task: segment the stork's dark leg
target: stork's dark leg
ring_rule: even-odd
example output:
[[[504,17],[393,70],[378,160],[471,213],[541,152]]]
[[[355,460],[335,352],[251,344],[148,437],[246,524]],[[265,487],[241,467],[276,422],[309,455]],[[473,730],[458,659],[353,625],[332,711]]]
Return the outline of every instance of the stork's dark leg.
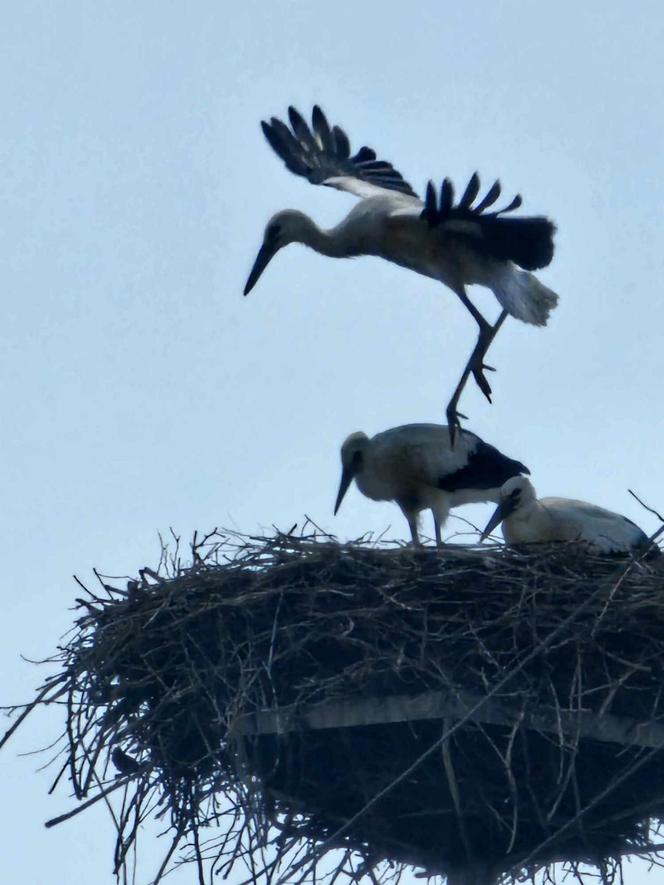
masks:
[[[508,315],[507,311],[503,310],[495,324],[480,328],[477,344],[471,355],[470,361],[471,372],[478,386],[490,403],[491,401],[491,388],[483,372],[487,370],[496,371],[493,367],[485,364],[484,361],[485,356],[492,342]]]
[[[506,311],[502,311],[496,323],[492,326],[483,316],[466,295],[465,290],[462,286],[459,290],[455,290],[456,294],[477,322],[479,329],[478,339],[469,361],[469,367],[478,386],[491,403],[491,388],[484,374],[485,370],[493,371],[493,367],[486,366],[483,361],[492,341],[507,315]]]
[[[471,372],[480,389],[491,403],[491,389],[484,375],[484,371],[493,369],[484,363],[484,358],[489,347],[507,315],[504,310],[497,321],[493,326],[489,325],[487,331],[481,330],[478,339],[446,410],[447,419],[450,430],[450,438],[453,446],[456,432],[461,427],[459,419],[467,417],[457,411],[458,403]]]
[[[440,549],[443,545],[442,538],[441,524],[439,520],[435,514],[433,514],[436,546]]]
[[[446,414],[450,432],[450,438],[453,446],[457,429],[460,429],[460,418],[464,416],[456,410],[462,392],[471,373],[480,389],[491,403],[491,388],[484,373],[488,370],[493,371],[492,367],[485,364],[484,359],[493,340],[507,316],[507,312],[503,310],[495,324],[491,325],[482,315],[467,297],[465,290],[461,288],[455,292],[477,322],[479,327],[478,339],[452,397],[447,407]]]
[[[415,548],[418,548],[422,546],[419,537],[417,522],[417,515],[414,513],[404,513],[408,522],[411,533],[412,543]]]

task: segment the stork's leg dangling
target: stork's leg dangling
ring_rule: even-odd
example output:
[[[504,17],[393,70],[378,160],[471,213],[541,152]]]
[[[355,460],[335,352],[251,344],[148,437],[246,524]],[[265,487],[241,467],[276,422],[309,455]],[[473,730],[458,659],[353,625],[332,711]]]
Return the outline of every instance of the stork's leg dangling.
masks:
[[[494,371],[493,367],[486,365],[484,359],[492,342],[507,316],[507,312],[503,310],[494,325],[489,324],[467,297],[463,289],[455,292],[475,319],[479,327],[478,339],[446,410],[446,415],[449,427],[451,445],[453,446],[457,430],[461,428],[460,419],[467,417],[456,410],[462,392],[471,373],[479,388],[491,403],[491,388],[484,373],[488,371]]]
[[[489,348],[492,342],[507,316],[507,312],[503,310],[495,324],[492,326],[488,324],[480,327],[480,331],[477,343],[470,357],[469,364],[474,379],[478,386],[490,403],[491,401],[491,388],[484,374],[485,371],[495,371],[494,367],[488,365],[484,363],[484,359]]]

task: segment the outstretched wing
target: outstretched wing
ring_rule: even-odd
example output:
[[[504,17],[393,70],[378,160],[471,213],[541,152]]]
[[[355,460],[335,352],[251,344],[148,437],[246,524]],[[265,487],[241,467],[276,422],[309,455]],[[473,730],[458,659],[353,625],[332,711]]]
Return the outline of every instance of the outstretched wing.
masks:
[[[375,151],[363,145],[352,157],[349,139],[344,131],[338,126],[330,126],[320,107],[314,105],[311,129],[302,116],[291,106],[288,110],[290,127],[276,117],[272,117],[269,123],[261,122],[262,129],[268,142],[290,171],[306,178],[313,184],[327,184],[363,197],[373,195],[383,190],[394,191],[417,198],[411,186],[389,162],[377,159]]]
[[[521,206],[522,198],[517,194],[509,204],[501,209],[487,212],[487,208],[494,205],[501,193],[501,184],[496,180],[481,200],[475,203],[480,190],[480,181],[478,175],[474,173],[458,203],[454,203],[454,187],[447,177],[443,182],[438,196],[432,181],[427,186],[424,208],[420,215],[432,227],[442,227],[450,233],[473,240],[475,245],[481,245],[494,258],[511,261],[528,270],[535,270],[547,266],[552,260],[554,251],[553,236],[556,229],[554,223],[544,216],[508,218],[503,217]]]

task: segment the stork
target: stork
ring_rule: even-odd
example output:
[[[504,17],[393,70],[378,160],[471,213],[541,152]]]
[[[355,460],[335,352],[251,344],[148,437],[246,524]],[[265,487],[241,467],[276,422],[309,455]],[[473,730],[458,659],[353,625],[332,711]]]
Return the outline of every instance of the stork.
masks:
[[[342,222],[329,230],[320,229],[309,216],[293,209],[275,213],[266,226],[263,242],[250,273],[243,294],[248,295],[278,249],[296,241],[330,257],[378,256],[444,283],[457,295],[479,325],[478,340],[446,410],[452,441],[462,413],[456,412],[459,399],[470,373],[490,403],[492,390],[485,375],[485,354],[508,314],[526,323],[544,326],[559,297],[528,271],[544,268],[552,261],[554,225],[547,217],[503,217],[522,205],[519,194],[503,209],[487,212],[502,192],[498,180],[477,203],[481,180],[474,173],[459,200],[455,204],[453,184],[445,178],[438,198],[432,181],[428,184],[424,202],[391,163],[377,159],[375,151],[365,146],[352,156],[348,137],[340,127],[330,125],[320,108],[314,105],[311,129],[293,106],[288,109],[290,127],[275,117],[261,124],[267,141],[289,170],[315,184],[327,185],[352,194],[361,199]],[[471,302],[465,289],[471,283],[491,288],[503,310],[492,326]]]
[[[482,534],[482,541],[501,523],[503,536],[508,545],[557,542],[581,542],[594,552],[608,554],[644,552],[650,540],[639,527],[626,517],[598,506],[579,500],[555,497],[537,498],[533,484],[525,477],[519,476],[508,479],[501,489],[499,504]]]
[[[378,501],[394,501],[401,509],[408,523],[414,547],[420,545],[417,522],[419,512],[428,509],[432,511],[437,546],[442,544],[441,531],[451,509],[464,504],[499,500],[500,489],[508,478],[529,472],[525,465],[504,455],[470,431],[460,430],[456,445],[452,447],[448,426],[433,424],[409,424],[387,430],[369,438],[364,432],[356,432],[347,437],[341,448],[342,475],[334,510],[336,514],[353,479],[365,497]]]

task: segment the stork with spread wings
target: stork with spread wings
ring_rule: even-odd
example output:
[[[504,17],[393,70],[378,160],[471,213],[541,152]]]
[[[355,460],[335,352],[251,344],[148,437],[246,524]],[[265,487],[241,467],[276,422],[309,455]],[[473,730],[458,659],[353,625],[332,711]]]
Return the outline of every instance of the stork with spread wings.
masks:
[[[446,178],[438,194],[430,181],[423,202],[402,175],[388,162],[377,159],[375,151],[365,146],[352,155],[349,139],[339,126],[330,126],[320,107],[314,106],[311,128],[294,108],[289,108],[290,128],[276,117],[261,125],[269,144],[292,172],[314,182],[352,193],[361,199],[341,223],[327,231],[320,228],[307,215],[295,210],[280,211],[269,220],[261,247],[246,284],[245,295],[249,293],[277,251],[292,242],[302,243],[329,257],[379,256],[443,283],[455,293],[477,322],[479,330],[477,342],[446,410],[451,436],[459,426],[458,400],[471,373],[483,394],[491,401],[491,388],[486,377],[485,354],[507,315],[533,325],[544,326],[559,297],[529,272],[547,266],[553,258],[555,225],[544,216],[515,217],[510,214],[522,204],[519,195],[501,210],[488,211],[500,197],[501,187],[497,180],[479,202],[480,182],[476,173],[472,176],[459,201],[455,204],[453,185]],[[466,286],[477,283],[492,290],[503,310],[492,326],[469,299]]]

